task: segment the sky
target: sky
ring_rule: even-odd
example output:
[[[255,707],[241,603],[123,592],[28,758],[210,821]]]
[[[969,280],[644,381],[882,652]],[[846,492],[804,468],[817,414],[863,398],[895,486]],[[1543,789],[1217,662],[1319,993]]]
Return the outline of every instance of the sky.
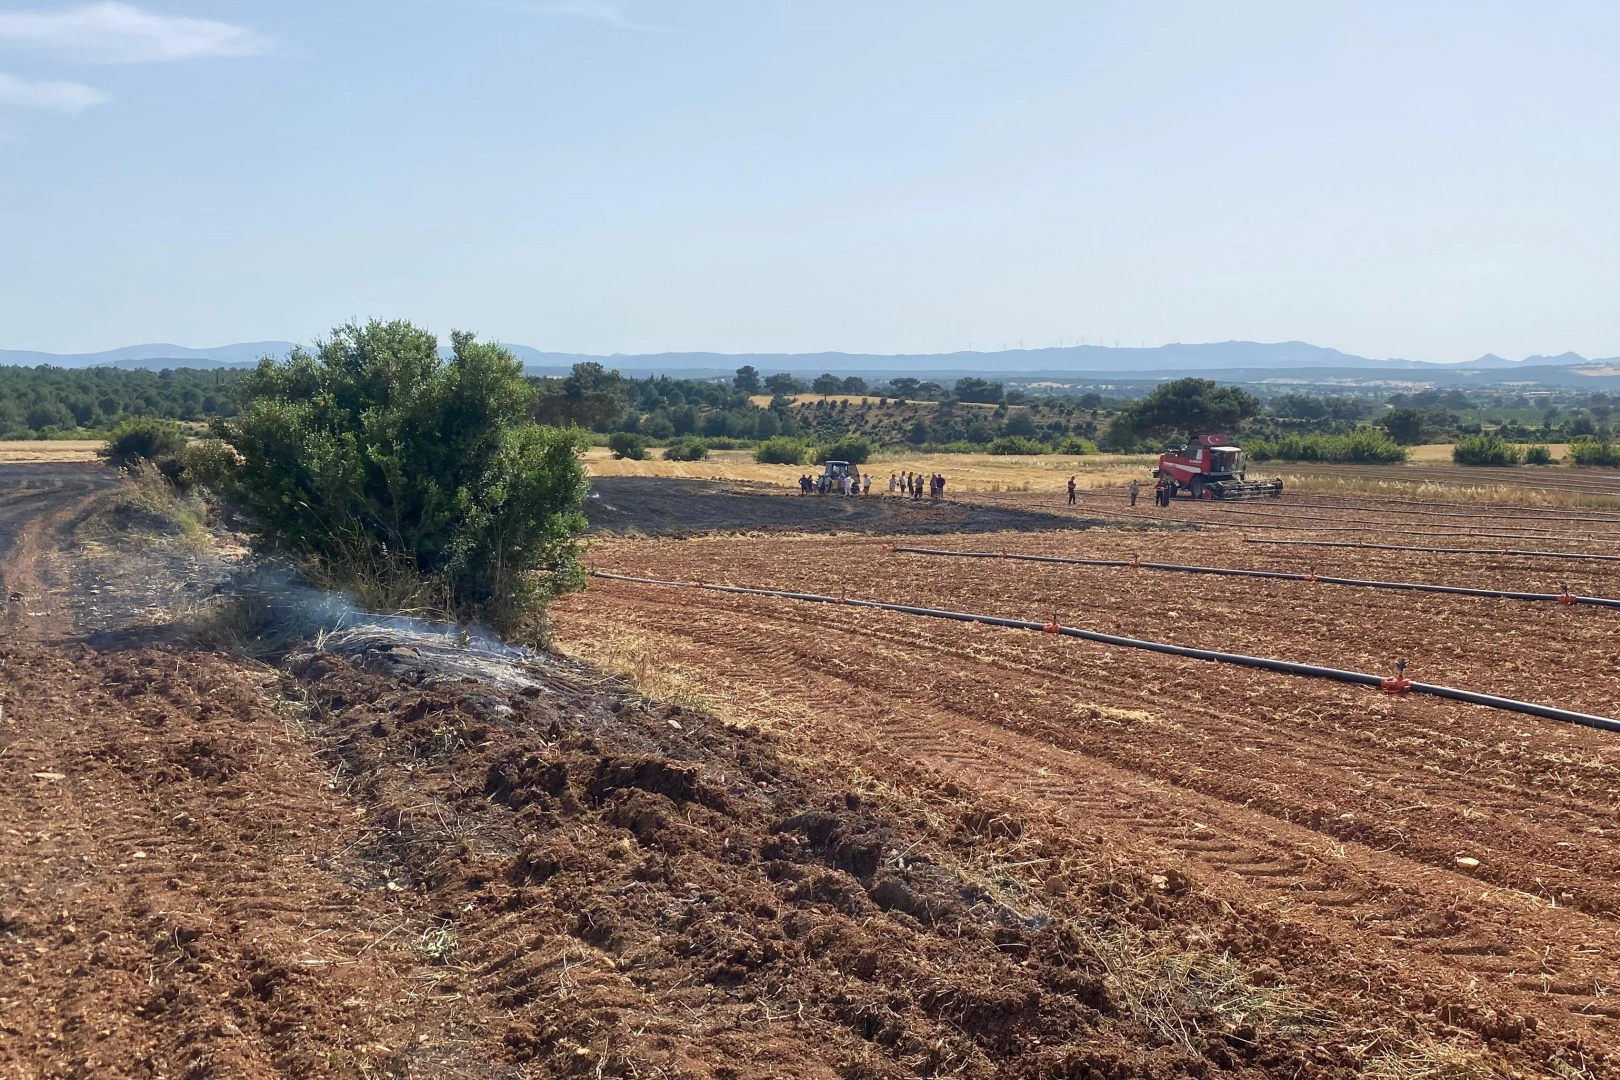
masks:
[[[0,347],[78,353],[155,340],[196,347],[265,339],[310,340],[348,319],[397,318],[560,352],[926,352],[1086,344],[1303,340],[1367,356],[1460,361],[1486,353],[1620,355],[1620,4],[1594,3],[1188,3],[985,0],[143,0],[139,3],[0,0]]]

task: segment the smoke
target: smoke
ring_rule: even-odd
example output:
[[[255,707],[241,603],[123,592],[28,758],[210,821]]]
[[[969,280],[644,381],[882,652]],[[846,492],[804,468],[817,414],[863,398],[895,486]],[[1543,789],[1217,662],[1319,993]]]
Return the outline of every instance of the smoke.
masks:
[[[399,614],[381,614],[362,609],[346,594],[312,588],[291,565],[264,562],[244,569],[219,589],[217,604],[200,625],[201,644],[252,643],[258,647],[243,650],[263,655],[300,653],[342,655],[368,666],[428,684],[468,679],[509,689],[543,685],[537,669],[557,667],[558,660],[505,641],[488,628]]]

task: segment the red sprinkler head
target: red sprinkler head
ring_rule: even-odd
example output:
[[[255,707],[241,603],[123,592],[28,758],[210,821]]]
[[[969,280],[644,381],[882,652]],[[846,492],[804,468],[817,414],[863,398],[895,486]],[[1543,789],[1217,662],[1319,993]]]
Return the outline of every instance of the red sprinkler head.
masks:
[[[1413,685],[1412,681],[1405,678],[1406,660],[1401,658],[1396,664],[1396,676],[1384,678],[1381,682],[1381,688],[1384,692],[1392,694],[1402,694],[1409,693]]]

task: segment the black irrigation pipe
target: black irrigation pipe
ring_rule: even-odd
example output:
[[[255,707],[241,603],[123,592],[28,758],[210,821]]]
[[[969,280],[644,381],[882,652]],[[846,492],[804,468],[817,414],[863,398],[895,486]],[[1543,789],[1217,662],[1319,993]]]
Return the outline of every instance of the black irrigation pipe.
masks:
[[[898,553],[984,559],[996,559],[1086,566],[1132,568],[1224,576],[1286,580],[1347,586],[1461,595],[1486,598],[1558,602],[1568,605],[1589,605],[1620,609],[1620,599],[1581,596],[1565,593],[1557,594],[1485,589],[1406,582],[1357,579],[1292,572],[1238,569],[1114,559],[1090,559],[1011,553],[952,550],[897,546],[893,550]]]
[[[1340,541],[1289,540],[1243,537],[1244,543],[1296,546],[1307,546],[1444,553],[1475,554],[1583,560],[1620,561],[1620,555],[1612,554],[1553,552],[1499,548],[1460,548],[1424,547]]]
[[[1369,533],[1441,539],[1461,538],[1450,534],[1423,531],[1422,523],[1415,523],[1414,528],[1402,528],[1397,524],[1382,528],[1370,526],[1340,526],[1286,525],[1262,523],[1213,521],[1186,519],[1187,523],[1202,527],[1218,527],[1239,530],[1346,533]],[[1470,530],[1470,535],[1477,537],[1519,539],[1538,539],[1574,543],[1594,542],[1605,543],[1620,543],[1620,537],[1574,536],[1540,533],[1512,532],[1495,532]]]
[[[1223,521],[1195,518],[1168,518],[1099,509],[1091,512],[1122,522],[1170,523],[1199,528],[1223,528],[1239,530],[1308,532],[1313,533],[1370,533],[1443,539],[1455,538],[1449,534],[1426,532],[1424,528],[1444,528],[1468,530],[1473,536],[1495,538],[1524,539],[1542,539],[1557,542],[1582,543],[1587,542],[1620,543],[1620,536],[1571,536],[1542,532],[1493,532],[1473,530],[1463,525],[1444,525],[1419,522],[1395,522],[1381,527],[1373,525],[1353,526],[1288,525],[1264,523]],[[1332,518],[1297,515],[1294,520],[1338,520]],[[1221,508],[1227,512],[1243,513],[1229,508]]]
[[[1479,512],[1467,513],[1418,509],[1398,509],[1390,512],[1412,516],[1443,517],[1483,520],[1490,520],[1505,516],[1488,512],[1494,510],[1551,515],[1565,515],[1566,520],[1595,523],[1620,524],[1620,515],[1601,517],[1584,516],[1571,518],[1567,516],[1594,513],[1590,508],[1539,507],[1514,504],[1484,504],[1469,504],[1476,507]],[[1381,512],[1389,505],[1425,507],[1435,505],[1434,500],[1418,500],[1372,497],[1360,500],[1312,493],[1308,495],[1295,494],[1290,497],[1289,503],[1300,506]],[[1311,502],[1312,498],[1342,498],[1340,502]]]
[[[1041,632],[1104,644],[1288,674],[1380,688],[1389,692],[1423,694],[1620,733],[1620,720],[1443,686],[1412,681],[1401,675],[1389,678],[1366,673],[1253,656],[1201,649],[1107,634],[1048,623],[826,595],[704,583],[685,582],[593,571],[594,577],[623,582],[876,609],[910,615]]]

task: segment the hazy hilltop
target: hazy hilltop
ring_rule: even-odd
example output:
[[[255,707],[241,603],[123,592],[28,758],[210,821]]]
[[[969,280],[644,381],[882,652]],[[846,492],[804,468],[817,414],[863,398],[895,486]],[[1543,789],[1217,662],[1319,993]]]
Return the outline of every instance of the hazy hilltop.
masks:
[[[1573,352],[1513,361],[1490,353],[1467,363],[1445,364],[1400,358],[1374,359],[1297,341],[1273,343],[1230,341],[1135,348],[1097,345],[919,354],[678,352],[598,355],[547,351],[508,342],[507,347],[531,370],[543,373],[561,372],[580,362],[598,362],[629,374],[665,373],[690,377],[727,375],[746,364],[765,372],[785,371],[812,376],[821,372],[887,375],[936,373],[1009,374],[1015,373],[1152,375],[1223,374],[1238,376],[1295,371],[1360,373],[1403,372],[1434,374],[1474,371],[1508,372],[1518,369],[1560,369],[1615,360],[1589,360]],[[198,349],[157,342],[92,353],[58,354],[36,351],[0,350],[0,364],[30,366],[152,368],[253,366],[263,356],[283,357],[296,346],[290,341],[258,341]]]
[[[266,355],[283,357],[294,347],[294,343],[281,341],[262,341],[225,345],[213,348],[196,349],[164,343],[139,344],[95,353],[65,354],[20,350],[0,350],[0,364],[19,366],[50,365],[67,368],[106,366],[129,367],[187,367],[250,366]]]

